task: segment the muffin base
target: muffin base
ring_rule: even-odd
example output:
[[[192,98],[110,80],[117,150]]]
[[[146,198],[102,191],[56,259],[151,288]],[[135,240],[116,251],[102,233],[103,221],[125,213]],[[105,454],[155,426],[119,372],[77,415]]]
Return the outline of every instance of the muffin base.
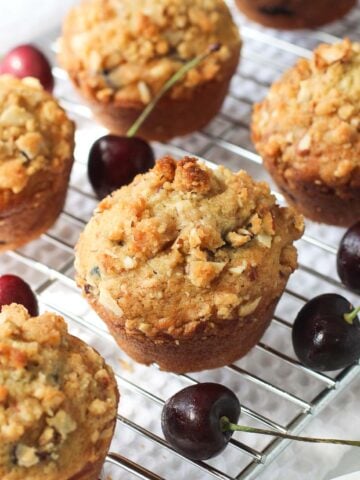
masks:
[[[256,345],[271,322],[275,309],[279,299],[274,300],[270,305],[261,305],[250,315],[240,319],[218,322],[215,334],[205,336],[201,331],[195,332],[193,336],[177,340],[169,337],[155,338],[148,337],[139,332],[131,334],[127,333],[123,325],[125,319],[120,319],[106,309],[93,298],[87,294],[87,299],[99,316],[104,320],[113,336],[123,351],[137,362],[148,365],[155,363],[159,366],[161,370],[177,373],[183,373],[223,367],[241,358],[252,348]]]
[[[101,471],[105,460],[105,457],[100,459],[93,463],[90,463],[86,464],[82,470],[69,478],[68,480],[99,480],[100,478]]]
[[[265,26],[280,29],[300,29],[316,27],[326,24],[341,18],[355,6],[357,0],[344,0],[340,2],[335,2],[332,0],[319,0],[315,1],[311,0],[304,1],[294,0],[285,1],[281,0],[235,0],[238,7],[248,18]]]
[[[9,250],[13,250],[33,240],[49,229],[59,216],[64,204],[73,160],[72,159],[67,161],[63,170],[55,173],[39,172],[32,177],[23,191],[17,194],[10,192],[4,192],[0,193],[0,253]]]
[[[209,81],[196,87],[184,97],[174,99],[167,95],[160,100],[137,133],[139,137],[149,141],[166,141],[178,136],[183,136],[199,130],[206,126],[219,111],[228,92],[230,81],[238,66],[240,51],[240,46],[238,52],[233,53],[233,58],[222,67],[222,79]],[[125,135],[130,128],[138,118],[144,109],[144,105],[139,102],[124,102],[102,103],[91,97],[90,91],[85,97],[96,119],[113,133],[119,135]],[[78,82],[76,77],[72,76],[72,80],[80,94],[84,94]]]
[[[354,224],[360,217],[360,188],[342,187],[343,195],[339,196],[335,190],[324,185],[319,185],[312,181],[302,178],[298,175],[294,174],[290,183],[285,180],[283,176],[278,173],[276,166],[265,164],[266,167],[282,193],[286,199],[288,203],[310,220],[335,226],[348,227]]]

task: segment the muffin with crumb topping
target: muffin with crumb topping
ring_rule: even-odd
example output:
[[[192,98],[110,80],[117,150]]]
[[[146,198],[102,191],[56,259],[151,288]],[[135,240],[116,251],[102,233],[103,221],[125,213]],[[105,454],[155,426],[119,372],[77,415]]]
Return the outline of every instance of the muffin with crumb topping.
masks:
[[[14,249],[32,240],[48,229],[56,220],[64,204],[73,159],[74,139],[74,124],[52,96],[46,92],[37,80],[33,78],[18,79],[4,74],[0,79],[0,252],[10,249]]]
[[[343,0],[336,2],[332,0],[240,0],[235,0],[237,5],[241,11],[251,19],[263,25],[274,28],[283,29],[300,29],[316,27],[340,19],[352,9],[356,4],[356,0]]]
[[[32,319],[23,305],[3,306],[0,318],[0,479],[8,480],[98,480],[99,476],[114,430],[119,395],[113,373],[98,353],[79,339],[70,335],[64,319],[50,312]]]
[[[70,11],[64,23],[61,43],[60,62],[68,72],[74,84],[87,101],[100,121],[114,133],[124,134],[139,116],[142,111],[170,77],[185,63],[208,50],[209,46],[219,43],[223,46],[190,72],[165,95],[155,108],[139,132],[141,137],[151,140],[164,140],[198,130],[207,124],[219,110],[221,106],[238,63],[241,44],[237,28],[226,5],[223,0],[85,0]]]
[[[289,276],[297,266],[297,256],[293,241],[301,237],[303,229],[302,218],[287,208],[279,208],[266,183],[255,183],[245,171],[234,173],[222,167],[211,170],[195,159],[186,157],[178,162],[166,156],[148,173],[136,177],[132,184],[122,188],[101,202],[79,240],[76,255],[77,282],[89,302],[108,326],[121,348],[137,361],[146,364],[157,363],[161,369],[177,372],[187,372],[223,366],[243,356],[257,343],[271,320],[276,304],[284,289]]]
[[[263,158],[264,164],[289,202],[309,218],[315,221],[342,226],[350,226],[360,218],[360,43],[347,40],[332,45],[322,44],[315,50],[311,60],[302,59],[271,87],[268,95],[263,102],[255,106],[252,124],[253,140],[258,151]]]

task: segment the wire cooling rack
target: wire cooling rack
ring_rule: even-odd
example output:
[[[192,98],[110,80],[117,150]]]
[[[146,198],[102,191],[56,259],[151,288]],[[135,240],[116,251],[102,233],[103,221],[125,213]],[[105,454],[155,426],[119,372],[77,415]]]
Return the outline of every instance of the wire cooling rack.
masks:
[[[178,478],[235,480],[256,478],[287,445],[288,441],[236,433],[222,455],[209,462],[196,462],[181,457],[164,441],[160,426],[160,413],[165,400],[180,388],[201,381],[218,381],[232,388],[242,401],[242,423],[270,428],[282,432],[297,433],[360,373],[360,365],[356,364],[331,375],[314,372],[298,364],[291,346],[291,325],[297,311],[313,295],[331,291],[342,293],[354,302],[354,296],[344,290],[335,273],[335,254],[343,230],[307,223],[306,235],[298,243],[300,266],[298,271],[292,276],[272,323],[259,344],[243,359],[222,369],[188,375],[176,375],[159,371],[156,367],[147,367],[135,364],[121,352],[101,322],[82,299],[73,279],[73,247],[97,203],[87,179],[86,166],[88,151],[93,141],[106,132],[92,120],[91,113],[75,94],[64,72],[54,65],[54,74],[57,80],[56,94],[77,124],[77,139],[76,158],[66,205],[56,225],[39,239],[17,251],[3,254],[0,264],[0,271],[20,274],[36,289],[42,308],[58,312],[67,319],[71,331],[98,349],[115,370],[122,397],[114,440],[104,467],[103,478],[116,480],[134,478],[153,480]],[[249,137],[249,123],[252,103],[263,98],[270,84],[300,56],[308,57],[312,48],[321,41],[332,42],[346,35],[356,40],[360,38],[360,6],[344,20],[333,24],[322,31],[282,33],[247,23],[229,1],[244,40],[241,64],[221,113],[205,130],[166,145],[154,144],[157,155],[169,153],[176,157],[192,154],[216,163],[221,163],[233,169],[245,168],[257,179],[266,180],[275,188],[261,164],[261,160],[254,150]],[[41,39],[40,44],[55,61],[54,35],[51,39]]]

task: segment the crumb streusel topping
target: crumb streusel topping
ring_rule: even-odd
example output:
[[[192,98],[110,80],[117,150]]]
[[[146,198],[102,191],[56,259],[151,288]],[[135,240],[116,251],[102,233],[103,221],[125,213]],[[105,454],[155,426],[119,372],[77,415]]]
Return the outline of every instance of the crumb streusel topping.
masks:
[[[38,317],[31,318],[26,309],[19,305],[3,306],[0,319],[0,478],[5,479],[32,478],[37,479],[60,480],[59,465],[69,459],[69,451],[80,452],[84,455],[89,455],[89,445],[96,450],[96,443],[104,435],[108,435],[109,421],[115,417],[117,399],[114,387],[109,388],[113,381],[112,373],[103,360],[93,349],[68,334],[65,321],[60,317],[51,313],[46,313]],[[73,465],[65,467],[74,469],[81,458],[76,458]],[[61,476],[65,480],[68,476]]]
[[[324,184],[335,188],[348,185],[356,187],[360,187],[360,44],[347,39],[334,45],[321,44],[314,52],[313,56],[310,60],[302,59],[279,80],[272,86],[266,99],[255,107],[253,122],[253,138],[259,153],[283,171],[284,176],[290,178],[295,170],[320,185]]]
[[[261,301],[268,305],[280,294],[289,274],[297,267],[296,250],[291,243],[302,235],[303,227],[302,217],[287,208],[279,208],[266,183],[253,181],[245,171],[233,173],[222,166],[213,171],[193,158],[186,157],[178,162],[166,156],[148,173],[136,177],[132,184],[122,188],[101,202],[78,242],[76,260],[77,280],[86,293],[123,321],[127,333],[139,331],[148,336],[167,334],[176,339],[191,334],[201,322],[205,333],[211,332],[215,323],[246,316],[255,311]]]
[[[31,176],[40,170],[55,170],[62,166],[63,162],[72,157],[74,138],[74,124],[68,118],[66,114],[53,97],[45,91],[37,80],[33,78],[17,79],[8,75],[1,75],[0,80],[0,190],[10,189],[13,193],[20,193],[27,185]]]
[[[223,0],[87,0],[72,10],[65,22],[60,55],[62,64],[87,92],[102,102],[117,101],[133,101],[147,104],[165,82],[185,62],[206,51],[210,45],[220,42],[222,46],[221,50],[188,73],[184,80],[172,89],[171,95],[175,97],[183,95],[185,91],[197,85],[222,76],[222,67],[229,59],[234,52],[238,52],[240,44],[239,33]]]

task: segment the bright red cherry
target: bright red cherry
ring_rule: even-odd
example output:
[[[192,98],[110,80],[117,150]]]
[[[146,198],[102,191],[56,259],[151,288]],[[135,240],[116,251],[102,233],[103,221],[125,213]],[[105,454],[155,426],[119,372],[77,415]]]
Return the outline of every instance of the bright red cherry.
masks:
[[[16,275],[7,274],[0,276],[0,310],[3,305],[8,305],[12,303],[16,303],[22,305],[27,309],[31,316],[36,316],[39,314],[38,303],[35,295],[30,287],[26,282]]]
[[[8,52],[2,60],[0,66],[0,74],[10,74],[16,77],[21,78],[31,76],[37,78],[47,91],[52,92],[54,85],[54,80],[49,62],[45,56],[39,49],[32,45],[21,45]]]

